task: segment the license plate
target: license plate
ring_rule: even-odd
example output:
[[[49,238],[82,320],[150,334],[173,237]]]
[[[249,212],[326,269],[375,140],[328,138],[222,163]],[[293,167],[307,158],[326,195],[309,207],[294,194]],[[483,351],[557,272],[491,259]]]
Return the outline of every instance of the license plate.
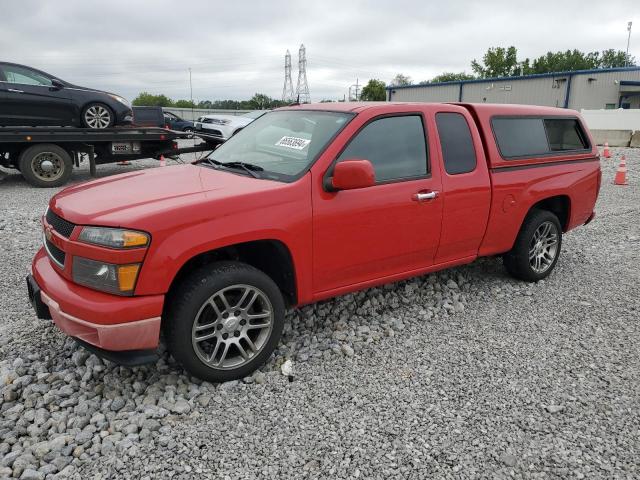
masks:
[[[140,142],[112,142],[111,147],[113,154],[123,154],[140,153]]]

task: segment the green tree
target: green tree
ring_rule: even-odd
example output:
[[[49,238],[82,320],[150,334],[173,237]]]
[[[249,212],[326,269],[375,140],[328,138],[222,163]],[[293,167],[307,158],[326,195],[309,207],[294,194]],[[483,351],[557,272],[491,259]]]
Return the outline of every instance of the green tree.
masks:
[[[154,95],[147,92],[142,92],[132,101],[132,105],[137,106],[155,106],[168,107],[173,106],[173,101],[169,98],[163,94],[159,95]]]
[[[258,110],[265,109],[269,108],[273,100],[269,96],[260,93],[256,93],[249,101],[252,109]]]
[[[412,84],[411,79],[410,77],[400,73],[398,73],[391,82],[390,86],[407,86]]]
[[[575,49],[566,51],[550,52],[533,60],[531,68],[531,73],[543,73],[567,71],[581,70],[598,68],[600,64],[599,53],[597,52],[585,53]]]
[[[361,92],[360,99],[364,101],[386,101],[386,85],[383,81],[375,79],[370,79],[368,83],[364,86]]]
[[[628,55],[623,51],[611,49],[608,49],[601,52],[600,61],[600,68],[610,68],[630,66],[636,66],[636,60],[634,56]]]
[[[419,83],[421,84],[438,83],[458,81],[471,80],[475,78],[474,76],[465,72],[453,73],[455,72],[445,72],[436,76],[430,80]]]
[[[481,65],[475,58],[470,65],[472,69],[479,78],[485,78],[516,76],[520,74],[521,66],[517,59],[517,50],[513,45],[507,48],[501,47],[495,47],[489,48],[483,57]]]
[[[178,101],[174,102],[174,106],[178,108],[196,108],[196,104],[190,100],[176,100]]]

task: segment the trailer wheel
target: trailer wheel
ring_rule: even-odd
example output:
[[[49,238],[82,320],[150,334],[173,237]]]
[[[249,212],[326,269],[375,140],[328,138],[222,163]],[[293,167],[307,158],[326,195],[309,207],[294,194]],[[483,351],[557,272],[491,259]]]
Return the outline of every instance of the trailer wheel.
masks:
[[[21,173],[27,182],[36,187],[57,187],[66,183],[69,179],[72,173],[72,159],[68,152],[56,145],[52,144],[41,144],[31,146],[22,152],[18,162]]]

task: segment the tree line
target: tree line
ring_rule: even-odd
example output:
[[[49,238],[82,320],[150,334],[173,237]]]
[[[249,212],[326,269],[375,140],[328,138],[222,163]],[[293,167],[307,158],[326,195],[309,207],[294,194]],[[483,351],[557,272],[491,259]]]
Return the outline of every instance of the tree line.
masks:
[[[259,110],[277,108],[291,103],[271,98],[265,94],[257,93],[249,100],[205,100],[196,102],[182,99],[178,100],[174,100],[163,94],[156,95],[146,92],[142,92],[131,102],[135,106],[155,106],[180,108],[217,109],[240,110]]]
[[[418,82],[417,85],[498,77],[512,77],[526,75],[568,71],[635,66],[636,62],[635,58],[619,50],[609,49],[598,52],[582,52],[576,49],[556,52],[549,52],[532,60],[528,58],[519,60],[516,46],[496,47],[489,48],[480,61],[473,59],[470,66],[472,73],[462,72],[445,72],[430,79]],[[385,82],[373,78],[363,89],[360,99],[370,101],[381,101],[386,99]],[[406,86],[415,84],[409,76],[399,73],[394,77],[389,86]]]

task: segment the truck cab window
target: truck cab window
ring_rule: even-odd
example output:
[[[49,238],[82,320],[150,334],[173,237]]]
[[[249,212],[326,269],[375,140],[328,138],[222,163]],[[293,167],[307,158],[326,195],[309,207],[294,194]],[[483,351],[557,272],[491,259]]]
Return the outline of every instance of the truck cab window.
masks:
[[[473,142],[468,124],[463,115],[456,113],[443,112],[436,114],[436,123],[442,151],[445,169],[449,175],[461,174],[471,172],[475,170],[477,162]]]
[[[427,154],[425,133],[421,117],[417,115],[407,115],[381,118],[366,125],[349,144],[339,157],[338,161],[349,159],[365,159],[370,161],[374,168],[377,183],[425,176],[428,172],[427,165]]]

